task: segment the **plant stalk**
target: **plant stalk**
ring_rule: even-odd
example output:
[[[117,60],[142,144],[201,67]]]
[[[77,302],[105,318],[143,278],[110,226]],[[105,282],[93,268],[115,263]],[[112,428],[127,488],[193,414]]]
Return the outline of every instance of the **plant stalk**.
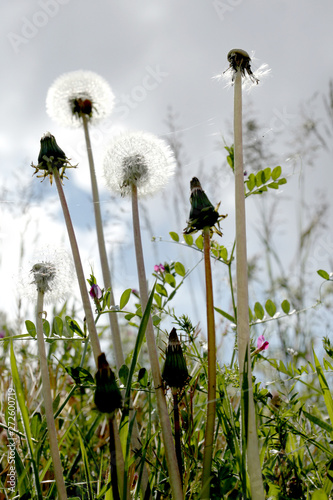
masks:
[[[43,325],[43,321],[42,317],[43,313],[44,293],[38,290],[37,303],[37,315],[36,324],[38,349],[40,364],[42,383],[42,391],[44,403],[47,426],[50,446],[50,450],[54,469],[55,480],[59,498],[59,500],[67,500],[66,488],[63,475],[63,471],[59,452],[57,436],[53,412],[53,405],[47,359],[44,340]]]
[[[160,420],[170,483],[174,500],[183,500],[183,495],[182,486],[177,461],[170,420],[163,387],[157,349],[155,339],[154,330],[151,315],[148,321],[146,333],[147,344],[156,396],[158,413]],[[132,185],[132,210],[134,239],[137,267],[141,305],[143,312],[148,302],[148,293],[142,246],[141,234],[139,221],[138,198],[136,185]]]
[[[82,119],[87,151],[90,173],[93,201],[96,228],[98,245],[103,279],[105,288],[110,290],[110,305],[114,306],[115,302],[112,285],[111,273],[108,261],[105,242],[102,219],[99,195],[91,144],[87,116],[82,112]],[[122,346],[120,331],[117,316],[117,314],[111,312],[108,314],[111,332],[117,370],[118,374],[121,367],[125,363]],[[139,431],[136,420],[134,423],[131,439],[133,449],[140,449]],[[142,488],[144,492],[149,488],[149,481],[147,467],[144,465],[142,479]]]
[[[110,469],[111,483],[113,499],[116,500],[120,500],[119,490],[118,486],[117,465],[117,453],[115,441],[114,424],[114,417],[109,417],[109,433],[110,439],[109,437],[110,460]]]
[[[97,182],[93,157],[88,125],[88,121],[86,115],[82,112],[82,119],[87,151],[90,172],[92,191],[94,211],[97,236],[98,245],[101,265],[104,284],[105,288],[110,290],[110,305],[114,306],[115,302],[112,285],[111,274],[108,261],[104,236],[98,187]],[[109,320],[111,329],[114,353],[118,372],[124,363],[124,359],[117,314],[109,313]]]
[[[179,471],[182,483],[183,484],[182,478],[183,476],[183,465],[181,447],[180,421],[179,417],[178,394],[178,388],[174,391],[176,392],[172,391],[173,395],[174,407],[174,425],[175,443],[175,447]]]
[[[242,127],[242,77],[239,68],[235,75],[234,90],[234,137],[235,187],[236,235],[236,269],[237,291],[237,330],[239,357],[240,387],[243,387],[244,365],[247,352],[247,360],[250,360],[250,338],[248,292],[248,273],[246,239],[246,226],[244,181]],[[249,393],[247,398],[241,398],[243,404],[242,413],[248,417],[248,429],[243,429],[243,433],[247,434],[247,459],[251,490],[253,500],[265,500],[260,461],[255,409],[253,394],[251,362],[247,362],[247,385]],[[248,402],[245,408],[244,401]]]
[[[202,488],[200,496],[201,499],[210,499],[210,489],[211,471],[213,451],[216,408],[216,350],[215,327],[214,315],[213,292],[211,267],[210,258],[210,227],[208,226],[203,229],[204,247],[205,278],[206,286],[206,304],[207,326],[208,348],[208,391],[207,412],[205,436],[203,464],[202,484]]]

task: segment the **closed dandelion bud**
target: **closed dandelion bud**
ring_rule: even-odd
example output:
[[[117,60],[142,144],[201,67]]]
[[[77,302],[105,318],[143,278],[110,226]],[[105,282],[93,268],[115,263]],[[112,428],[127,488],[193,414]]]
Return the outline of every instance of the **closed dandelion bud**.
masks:
[[[104,353],[101,353],[98,357],[98,370],[95,375],[96,385],[94,400],[96,406],[99,411],[103,413],[113,413],[117,409],[122,407],[122,399],[121,394],[116,382],[115,376],[107,361]]]
[[[187,368],[185,358],[182,351],[181,345],[174,327],[170,333],[168,345],[166,353],[165,361],[162,373],[162,378],[165,382],[172,390],[177,389],[182,389],[186,384],[190,377]]]
[[[213,227],[217,222],[218,224],[220,218],[224,218],[226,216],[220,216],[216,208],[211,203],[201,186],[200,182],[197,177],[193,177],[190,183],[191,193],[190,198],[191,206],[190,215],[187,226],[184,230],[184,234],[188,234],[202,229],[205,227]],[[221,233],[217,230],[218,234]]]
[[[48,132],[40,139],[40,150],[38,158],[38,168],[48,170],[48,162],[44,157],[52,159],[52,166],[57,167],[58,169],[62,167],[67,161],[66,155],[63,151],[58,145],[54,136]]]

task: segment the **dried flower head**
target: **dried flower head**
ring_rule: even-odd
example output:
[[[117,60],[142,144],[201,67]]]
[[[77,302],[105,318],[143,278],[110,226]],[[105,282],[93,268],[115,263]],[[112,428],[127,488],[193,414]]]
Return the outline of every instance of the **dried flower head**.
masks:
[[[162,188],[173,174],[175,169],[175,160],[172,152],[169,146],[162,140],[149,133],[139,132],[133,132],[122,134],[114,138],[109,145],[104,160],[104,173],[107,185],[112,190],[119,192],[123,195],[130,195],[132,191],[132,186],[136,185],[139,195],[145,195],[152,194]]]
[[[219,204],[214,208],[201,186],[200,182],[197,177],[193,177],[190,183],[191,193],[190,197],[191,207],[189,220],[187,222],[187,226],[183,232],[187,234],[201,230],[205,227],[209,226],[218,234],[222,237],[222,231],[221,233],[219,222],[227,216],[225,215],[219,215],[218,210]]]
[[[62,75],[54,82],[47,93],[46,104],[47,113],[53,119],[62,126],[76,128],[82,124],[81,118],[83,113],[88,119],[91,124],[95,124],[107,117],[111,113],[114,103],[114,95],[108,83],[100,76],[90,71],[85,71],[79,70]]]
[[[167,349],[166,354],[165,361],[162,373],[162,378],[165,382],[172,390],[177,389],[182,389],[187,383],[190,377],[187,368],[186,362],[183,354],[181,345],[175,328],[173,328],[169,335],[169,340]]]
[[[22,277],[19,284],[19,288],[23,295],[33,302],[36,298],[36,292],[39,291],[45,294],[44,303],[53,303],[60,300],[65,300],[69,294],[72,288],[74,271],[72,259],[66,250],[61,248],[57,250],[46,248],[36,252],[33,265],[29,266],[29,271],[22,272]]]
[[[258,68],[254,71],[252,71],[251,63],[252,59],[247,52],[241,49],[233,49],[228,52],[227,58],[229,63],[229,67],[221,74],[214,77],[214,78],[220,80],[222,77],[226,82],[227,86],[232,85],[234,81],[236,73],[239,69],[243,79],[243,87],[246,89],[250,89],[254,85],[258,84],[260,80],[266,76],[270,71],[270,69],[267,64],[263,64]]]
[[[38,158],[38,164],[36,167],[32,162],[31,166],[36,169],[35,170],[34,174],[38,173],[40,170],[44,170],[44,174],[36,177],[42,177],[44,181],[45,177],[49,177],[50,182],[52,185],[53,168],[60,170],[60,178],[63,179],[66,168],[75,168],[75,166],[71,165],[69,160],[63,151],[58,145],[54,136],[48,131],[40,140],[40,150]]]
[[[105,413],[113,413],[117,409],[122,407],[122,397],[116,381],[115,376],[107,361],[104,353],[101,353],[98,357],[98,370],[95,375],[96,383],[96,388],[94,398],[95,405],[100,412]]]

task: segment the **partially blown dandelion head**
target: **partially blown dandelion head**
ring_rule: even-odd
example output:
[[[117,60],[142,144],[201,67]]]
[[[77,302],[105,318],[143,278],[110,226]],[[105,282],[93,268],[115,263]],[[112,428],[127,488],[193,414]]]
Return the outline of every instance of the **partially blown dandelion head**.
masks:
[[[72,288],[74,271],[72,261],[67,251],[63,249],[51,250],[47,248],[37,253],[34,260],[34,264],[30,268],[28,272],[24,272],[20,283],[20,287],[22,294],[32,301],[36,299],[36,292],[40,292],[44,293],[46,303],[53,303],[61,300],[65,300],[69,294]]]
[[[104,174],[107,185],[113,191],[119,192],[123,195],[130,195],[132,191],[132,186],[136,186],[139,195],[147,195],[152,194],[162,188],[173,174],[175,169],[175,159],[170,147],[162,140],[149,133],[139,132],[132,132],[130,133],[122,134],[114,138],[109,145],[104,160]]]
[[[96,124],[105,118],[111,113],[114,103],[114,95],[108,83],[100,76],[90,71],[79,70],[65,74],[56,79],[48,91],[46,101],[46,107],[48,115],[62,126],[76,128],[82,125],[82,115],[86,116],[91,124]]]
[[[226,86],[233,85],[237,71],[241,72],[243,88],[248,90],[255,85],[256,85],[271,71],[267,64],[263,64],[254,71],[252,69],[251,64],[253,57],[251,58],[249,54],[243,49],[233,49],[228,52],[227,58],[230,66],[221,74],[214,77],[217,80],[224,79],[226,82]]]

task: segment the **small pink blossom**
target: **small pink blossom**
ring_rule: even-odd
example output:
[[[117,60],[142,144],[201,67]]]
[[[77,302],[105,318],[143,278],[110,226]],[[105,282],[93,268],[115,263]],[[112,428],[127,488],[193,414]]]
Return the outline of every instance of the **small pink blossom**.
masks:
[[[161,263],[160,265],[156,265],[154,266],[154,270],[156,273],[161,272],[162,274],[165,270],[164,266]]]
[[[265,340],[264,335],[260,335],[257,341],[257,348],[256,352],[259,352],[268,349],[269,343],[269,342]]]
[[[89,293],[91,297],[91,298],[99,300],[102,296],[102,292],[100,288],[97,284],[93,284],[90,289]]]

